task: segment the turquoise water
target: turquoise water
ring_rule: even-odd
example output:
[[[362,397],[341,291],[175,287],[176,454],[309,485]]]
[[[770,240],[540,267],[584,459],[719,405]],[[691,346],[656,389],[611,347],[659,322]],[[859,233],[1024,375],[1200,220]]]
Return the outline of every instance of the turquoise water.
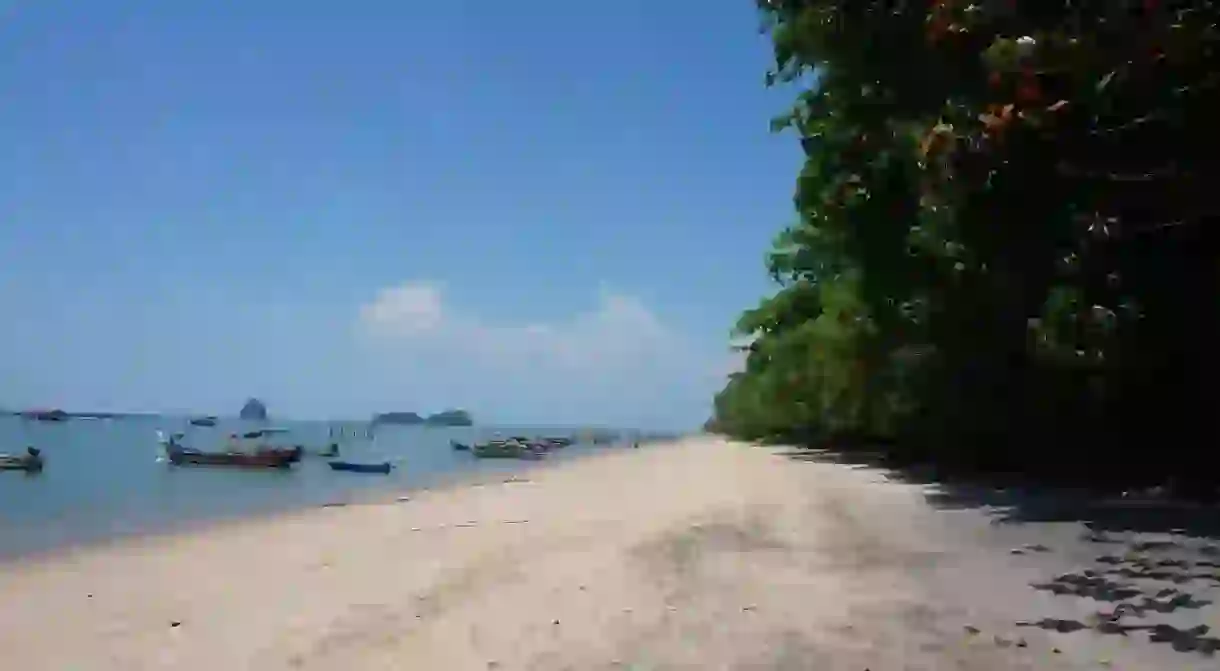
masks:
[[[172,467],[158,459],[157,431],[186,431],[186,420],[148,417],[107,420],[79,420],[60,423],[38,422],[0,416],[0,452],[17,453],[30,444],[42,449],[47,468],[39,475],[0,471],[0,556],[15,556],[127,535],[168,530],[192,523],[313,506],[424,486],[483,472],[506,473],[520,470],[532,463],[513,460],[479,460],[450,448],[450,439],[468,442],[500,433],[504,435],[566,434],[568,430],[538,428],[429,428],[413,426],[381,426],[370,440],[360,437],[341,440],[342,458],[354,461],[393,461],[398,467],[387,476],[330,471],[324,458],[306,456],[288,471],[197,467]],[[317,449],[328,443],[329,424],[322,422],[271,422],[291,431],[276,440]],[[236,420],[222,421],[216,428],[190,427],[184,444],[202,449],[220,448],[230,432],[251,426]],[[548,455],[549,460],[574,458],[607,448],[577,445]]]

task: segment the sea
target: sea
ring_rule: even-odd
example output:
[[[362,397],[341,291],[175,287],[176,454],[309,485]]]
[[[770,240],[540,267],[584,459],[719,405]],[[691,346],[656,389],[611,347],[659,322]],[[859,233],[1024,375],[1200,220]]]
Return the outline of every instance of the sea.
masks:
[[[468,452],[452,450],[450,440],[468,443],[496,436],[573,435],[574,429],[558,427],[444,427],[381,425],[369,433],[367,422],[280,421],[258,422],[221,418],[215,427],[192,427],[186,418],[142,416],[95,420],[78,419],[62,422],[40,422],[12,416],[0,416],[0,453],[21,453],[28,445],[41,449],[46,468],[37,474],[0,470],[0,558],[6,559],[106,541],[124,536],[171,531],[202,523],[380,497],[480,476],[510,474],[539,463],[507,459],[476,459]],[[172,466],[165,461],[156,433],[185,432],[184,445],[200,449],[222,449],[228,435],[269,426],[286,429],[288,433],[274,437],[274,444],[304,445],[308,451],[330,444],[333,431],[345,460],[395,463],[390,475],[331,471],[325,458],[307,455],[287,470],[188,466]],[[579,458],[621,446],[578,443],[546,455],[549,461]]]

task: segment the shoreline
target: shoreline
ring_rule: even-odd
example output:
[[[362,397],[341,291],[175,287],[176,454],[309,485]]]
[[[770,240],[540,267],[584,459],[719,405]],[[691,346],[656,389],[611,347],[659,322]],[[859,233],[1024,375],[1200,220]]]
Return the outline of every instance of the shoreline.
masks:
[[[498,473],[459,471],[437,474],[434,479],[417,485],[388,486],[385,490],[376,487],[348,492],[345,499],[304,505],[287,505],[282,508],[252,510],[218,516],[175,521],[166,525],[78,541],[73,541],[31,551],[0,552],[0,571],[9,565],[44,562],[110,549],[121,549],[126,546],[146,543],[156,540],[212,533],[223,529],[252,525],[273,524],[324,509],[387,505],[405,503],[401,499],[431,492],[493,484],[500,478],[510,478],[542,470],[547,470],[621,451],[621,446],[611,446],[551,460],[520,461]],[[479,482],[490,478],[490,483]]]
[[[1220,560],[1220,542],[1130,533],[1083,539],[1083,523],[1001,525],[987,508],[939,506],[927,486],[893,481],[885,471],[803,460],[792,453],[701,436],[553,463],[537,462],[515,473],[483,474],[412,493],[406,503],[389,496],[335,508],[313,508],[63,554],[41,561],[0,564],[0,644],[13,668],[33,671],[87,668],[91,671],[176,670],[357,671],[396,668],[475,670],[672,668],[1056,670],[1112,668],[1200,669],[1220,641],[1197,625],[1220,617],[1220,579],[1186,576]],[[1132,634],[1094,612],[1117,606],[1105,590],[1121,591],[1143,611],[1124,617]],[[1157,583],[1122,576],[1143,564],[1170,575]]]

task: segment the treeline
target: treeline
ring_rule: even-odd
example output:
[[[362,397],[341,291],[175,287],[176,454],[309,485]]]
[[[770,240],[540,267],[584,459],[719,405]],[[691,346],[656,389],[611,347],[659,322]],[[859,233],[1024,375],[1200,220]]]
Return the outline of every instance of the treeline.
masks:
[[[796,181],[796,222],[779,235],[765,263],[779,290],[740,317],[735,334],[747,354],[745,366],[716,397],[712,429],[749,439],[879,445],[897,460],[932,461],[949,468],[1020,473],[1075,481],[1160,483],[1173,477],[1188,488],[1209,489],[1220,479],[1216,469],[1220,282],[1216,221],[1220,200],[1220,9],[1212,2],[1053,0],[759,0],[777,63],[767,79],[799,91],[793,110],[774,124],[797,135],[807,157]]]

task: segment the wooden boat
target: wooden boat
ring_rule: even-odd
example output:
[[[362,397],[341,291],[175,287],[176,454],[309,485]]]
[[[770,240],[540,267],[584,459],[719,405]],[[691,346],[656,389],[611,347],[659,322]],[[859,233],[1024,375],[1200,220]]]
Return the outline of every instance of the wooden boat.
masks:
[[[299,450],[294,457],[291,450],[267,450],[250,453],[236,452],[207,452],[171,445],[165,448],[169,462],[174,465],[200,465],[263,468],[288,468],[294,461],[299,460]]]
[[[524,451],[524,447],[517,443],[506,441],[492,441],[473,445],[471,451],[474,456],[478,458],[516,458]]]
[[[493,441],[474,445],[471,449],[472,454],[478,458],[510,458],[532,460],[542,459],[543,455],[541,451],[532,448],[520,442],[511,441]]]
[[[270,446],[266,441],[270,436],[287,433],[288,429],[270,427],[246,432],[239,437],[235,434],[230,436],[230,443],[231,449],[226,452],[241,453],[270,454],[281,456],[288,459],[290,463],[299,462],[304,453],[303,445],[283,446]]]
[[[281,455],[291,463],[300,461],[304,453],[304,448],[300,445],[289,447],[265,447],[257,450],[255,454],[268,454]]]
[[[361,473],[371,473],[388,474],[392,469],[392,465],[390,462],[374,463],[361,463],[342,461],[331,461],[327,463],[331,469],[335,471],[343,471]]]
[[[42,471],[44,464],[41,457],[34,455],[14,455],[0,454],[0,471],[24,471],[28,473],[36,473]]]

